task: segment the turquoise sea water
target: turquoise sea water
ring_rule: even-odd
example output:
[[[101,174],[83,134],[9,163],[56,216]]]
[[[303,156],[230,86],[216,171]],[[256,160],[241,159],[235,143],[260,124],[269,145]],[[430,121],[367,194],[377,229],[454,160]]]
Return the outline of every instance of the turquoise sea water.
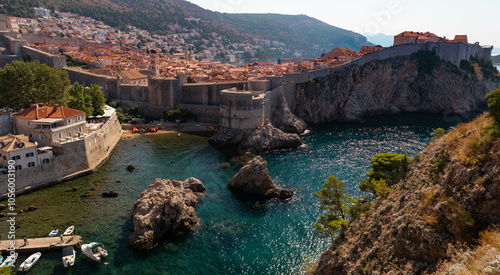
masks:
[[[346,191],[353,196],[361,195],[356,186],[369,169],[371,157],[375,154],[385,152],[403,153],[412,156],[416,155],[430,139],[432,130],[439,127],[447,128],[470,119],[438,115],[409,114],[396,116],[367,118],[363,124],[332,124],[312,127],[312,132],[304,138],[305,148],[270,153],[263,156],[267,161],[271,176],[279,186],[293,189],[297,194],[291,202],[270,201],[266,202],[257,202],[232,193],[227,189],[226,184],[239,168],[216,149],[208,145],[208,139],[184,134],[179,137],[169,134],[143,136],[121,141],[109,161],[94,174],[19,197],[17,201],[18,209],[25,209],[31,205],[38,207],[36,211],[18,215],[17,238],[47,235],[54,227],[63,230],[73,223],[76,227],[76,234],[81,235],[86,243],[96,241],[103,242],[110,255],[107,259],[109,265],[93,262],[78,252],[75,266],[64,270],[61,263],[60,252],[46,252],[30,272],[34,274],[275,274],[300,274],[301,263],[315,259],[329,246],[329,240],[316,238],[313,225],[319,212],[317,201],[313,193],[319,190],[327,177],[332,174],[346,182]],[[200,179],[208,189],[206,196],[195,210],[203,223],[201,229],[181,239],[165,241],[149,252],[136,252],[126,249],[127,239],[133,226],[130,218],[136,197],[143,190],[156,178],[183,180],[191,176]],[[118,191],[120,195],[116,198],[102,198],[100,193],[110,190]],[[4,218],[0,222],[0,235],[6,236],[6,222]],[[137,166],[137,170],[131,173],[124,169],[130,164]],[[21,255],[18,265],[30,255]],[[83,193],[91,196],[82,197]]]

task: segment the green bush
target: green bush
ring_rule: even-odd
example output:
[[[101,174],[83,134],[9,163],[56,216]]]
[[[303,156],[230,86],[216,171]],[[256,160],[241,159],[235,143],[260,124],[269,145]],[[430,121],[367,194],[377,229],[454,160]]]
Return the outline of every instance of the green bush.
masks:
[[[488,100],[488,105],[490,113],[488,114],[494,119],[493,128],[498,132],[500,129],[500,87],[488,94],[484,97]]]
[[[172,121],[181,120],[183,121],[193,119],[195,118],[195,114],[194,114],[191,112],[184,110],[177,109],[175,110],[168,110],[164,112],[164,119],[168,121]]]
[[[476,75],[475,67],[473,65],[470,61],[466,60],[461,60],[460,64],[460,68],[467,72],[468,74],[472,75]]]
[[[438,128],[433,131],[433,135],[432,140],[435,140],[445,135],[445,130],[442,128]]]
[[[438,158],[436,159],[434,163],[431,167],[436,173],[437,174],[438,174],[444,171],[444,169],[449,161],[450,163],[450,158],[449,153],[443,150],[440,154]]]
[[[411,54],[411,59],[417,60],[418,64],[418,69],[419,75],[422,74],[431,74],[434,68],[440,64],[441,64],[441,59],[436,55],[435,51],[418,51],[418,52]]]
[[[134,106],[136,107],[132,107],[127,110],[128,113],[135,116],[136,115],[140,112],[140,107],[138,106]]]
[[[387,153],[382,153],[374,156],[371,161],[372,170],[367,173],[367,179],[360,182],[359,186],[360,190],[371,193],[375,196],[380,196],[385,194],[389,191],[390,187],[398,182],[405,177],[409,169],[412,159],[403,154]]]

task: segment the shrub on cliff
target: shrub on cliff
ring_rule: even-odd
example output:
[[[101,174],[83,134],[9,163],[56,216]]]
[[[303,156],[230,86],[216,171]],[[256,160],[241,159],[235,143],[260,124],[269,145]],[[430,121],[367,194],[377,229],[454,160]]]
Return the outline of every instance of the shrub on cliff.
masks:
[[[387,153],[382,153],[374,156],[371,161],[372,170],[368,172],[367,179],[360,182],[360,190],[371,193],[375,196],[383,195],[389,191],[390,187],[406,176],[410,165],[412,161],[412,159],[403,154]]]
[[[411,59],[417,60],[418,64],[418,70],[419,74],[431,74],[431,73],[435,67],[439,65],[441,63],[441,59],[436,54],[434,51],[422,51],[422,50],[415,53],[411,54]]]
[[[494,119],[493,128],[493,132],[497,137],[500,132],[500,87],[494,91],[486,95],[486,99],[488,100],[488,105],[490,112],[490,116]]]

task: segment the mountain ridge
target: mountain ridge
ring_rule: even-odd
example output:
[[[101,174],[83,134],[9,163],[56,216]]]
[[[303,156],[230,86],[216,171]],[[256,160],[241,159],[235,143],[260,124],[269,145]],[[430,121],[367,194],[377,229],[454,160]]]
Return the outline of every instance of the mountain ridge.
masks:
[[[125,28],[129,24],[156,34],[166,34],[172,31],[171,27],[174,23],[191,29],[200,28],[205,39],[212,32],[216,32],[224,36],[223,44],[238,43],[255,38],[285,43],[288,52],[281,54],[285,56],[292,56],[297,53],[306,58],[312,58],[319,57],[323,50],[328,51],[336,47],[348,47],[357,51],[361,46],[370,44],[363,35],[333,26],[306,15],[286,15],[270,13],[264,14],[235,14],[214,12],[183,0],[169,0],[165,1],[155,0],[111,0],[93,1],[85,0],[81,1],[73,0],[11,0],[0,7],[0,13],[21,17],[33,17],[30,7],[43,7],[53,10],[67,11],[96,19],[112,26]],[[188,20],[189,16],[201,20]],[[253,28],[259,25],[259,29]]]

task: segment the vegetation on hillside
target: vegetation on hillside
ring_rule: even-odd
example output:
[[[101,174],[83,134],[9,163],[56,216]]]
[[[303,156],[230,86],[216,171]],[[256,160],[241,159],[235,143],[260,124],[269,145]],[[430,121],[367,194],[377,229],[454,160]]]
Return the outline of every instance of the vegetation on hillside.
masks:
[[[222,35],[224,44],[247,42],[252,43],[252,38],[266,39],[285,43],[290,53],[273,52],[271,44],[266,51],[258,53],[262,59],[273,56],[284,56],[293,54],[295,50],[301,51],[305,57],[317,57],[324,50],[330,50],[336,47],[348,47],[355,50],[368,43],[365,37],[359,34],[332,26],[310,17],[302,15],[254,14],[226,14],[209,11],[183,0],[144,0],[140,1],[130,0],[104,0],[100,1],[54,0],[7,0],[0,8],[0,13],[23,17],[35,17],[30,7],[43,7],[53,10],[68,11],[100,20],[114,27],[125,29],[128,24],[158,34],[168,34],[176,31],[170,27],[176,24],[191,29],[198,28],[203,39],[210,39],[210,33],[215,32]],[[190,16],[201,20],[187,20]]]
[[[418,64],[418,70],[419,74],[427,75],[431,74],[431,73],[435,67],[439,65],[442,61],[439,56],[438,57],[434,51],[425,51],[421,50],[417,52],[412,54],[411,55],[411,59],[417,60]]]

